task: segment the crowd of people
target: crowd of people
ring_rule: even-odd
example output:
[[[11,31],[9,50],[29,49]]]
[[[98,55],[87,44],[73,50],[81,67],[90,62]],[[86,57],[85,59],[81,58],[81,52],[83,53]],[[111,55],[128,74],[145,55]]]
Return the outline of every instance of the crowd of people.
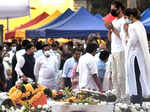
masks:
[[[50,89],[58,89],[68,87],[75,89],[79,88],[79,75],[77,71],[77,67],[78,63],[80,57],[88,52],[92,55],[93,51],[95,53],[100,50],[100,49],[97,49],[99,44],[98,43],[96,35],[92,34],[90,34],[87,41],[83,43],[70,41],[61,45],[56,41],[53,40],[51,43],[47,43],[37,40],[39,39],[34,39],[30,41],[28,40],[18,41],[14,39],[12,42],[5,42],[3,48],[1,45],[1,76],[0,81],[1,87],[1,91],[9,91],[10,88],[14,86],[16,82],[19,78],[23,78],[25,81],[28,77],[30,78],[36,82],[45,86],[49,88]],[[102,50],[104,50],[101,56],[97,56],[97,63],[94,68],[98,71],[97,66],[99,66],[99,72],[103,71],[103,75],[99,75],[103,80],[105,69],[105,62],[102,60],[106,61],[109,55],[109,51],[106,47],[106,44],[101,42],[101,49]],[[101,89],[100,88],[100,82],[98,82],[99,86],[98,90],[102,90],[102,86]],[[100,57],[102,61],[100,63],[99,61]],[[100,36],[98,33],[98,37],[100,38]],[[84,46],[88,46],[85,49]],[[97,77],[95,76],[97,81],[98,81]],[[103,40],[98,39],[101,41]],[[107,56],[104,55],[107,54]],[[95,47],[92,46],[94,45]],[[84,68],[83,71],[85,70]],[[102,79],[101,82],[102,84]]]
[[[52,44],[47,43],[43,43],[37,39],[33,39],[32,41],[27,40],[19,41],[14,40],[8,43],[5,43],[3,47],[0,45],[0,91],[7,91],[14,86],[16,81],[20,78],[22,78],[25,80],[29,77],[38,83],[45,86],[50,89],[58,89],[68,87],[74,89],[80,89],[84,88],[89,89],[96,90],[101,92],[113,89],[116,89],[117,101],[115,102],[119,102],[129,100],[129,95],[131,103],[138,103],[142,104],[144,96],[150,95],[150,67],[149,69],[150,57],[147,36],[145,29],[143,25],[140,21],[140,14],[138,10],[134,8],[125,8],[119,1],[114,1],[111,5],[111,14],[117,18],[112,21],[112,23],[105,21],[105,25],[108,30],[108,39],[105,43],[101,41],[100,34],[90,34],[87,39],[84,43],[71,41],[65,44],[61,45],[56,41],[52,41]],[[111,42],[111,48],[109,47]]]

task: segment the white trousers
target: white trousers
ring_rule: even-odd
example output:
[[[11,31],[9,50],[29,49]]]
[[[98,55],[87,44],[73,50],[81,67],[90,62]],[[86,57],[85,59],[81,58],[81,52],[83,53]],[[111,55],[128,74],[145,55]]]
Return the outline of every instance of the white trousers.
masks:
[[[124,98],[126,97],[125,92],[125,85],[126,87],[125,80],[125,58],[124,51],[121,52],[113,53],[112,54],[112,77],[113,89],[116,89],[116,94],[118,98]]]

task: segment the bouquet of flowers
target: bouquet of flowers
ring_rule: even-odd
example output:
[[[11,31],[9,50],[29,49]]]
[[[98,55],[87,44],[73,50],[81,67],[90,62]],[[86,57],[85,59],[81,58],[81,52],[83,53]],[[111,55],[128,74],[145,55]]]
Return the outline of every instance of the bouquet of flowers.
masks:
[[[9,97],[13,103],[15,107],[16,106],[19,105],[23,105],[27,102],[31,106],[43,105],[47,103],[46,96],[46,95],[51,96],[51,91],[49,90],[45,87],[36,83],[37,82],[33,82],[30,78],[27,78],[27,80],[20,79],[17,81],[15,86],[10,89],[9,94],[8,92]]]

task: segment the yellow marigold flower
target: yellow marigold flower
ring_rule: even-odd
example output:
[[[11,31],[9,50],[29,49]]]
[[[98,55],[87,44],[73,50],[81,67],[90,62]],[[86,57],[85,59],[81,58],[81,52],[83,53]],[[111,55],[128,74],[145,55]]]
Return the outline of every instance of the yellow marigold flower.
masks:
[[[18,89],[14,86],[15,87],[13,87],[10,89],[8,94],[10,95]]]
[[[41,92],[39,92],[32,97],[29,101],[29,104],[31,104],[36,101],[38,100],[36,99],[38,99],[44,94],[42,90]]]
[[[31,84],[27,84],[25,85],[24,85],[26,89],[26,91],[29,91],[33,93],[34,91],[34,89]]]
[[[56,90],[52,90],[52,95],[53,99],[55,96],[56,98],[57,92]]]
[[[24,101],[23,101],[20,99],[19,98],[16,102],[16,104],[19,104],[24,105]]]
[[[42,85],[38,85],[40,86],[38,87],[42,92],[45,88],[46,90],[46,87]]]

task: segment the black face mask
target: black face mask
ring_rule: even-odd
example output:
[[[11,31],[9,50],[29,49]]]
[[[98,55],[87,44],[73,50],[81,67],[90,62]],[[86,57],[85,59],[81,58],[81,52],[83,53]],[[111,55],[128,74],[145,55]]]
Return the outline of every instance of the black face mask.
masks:
[[[116,12],[118,11],[116,10],[112,9],[111,12],[112,16],[116,17],[120,14]]]

